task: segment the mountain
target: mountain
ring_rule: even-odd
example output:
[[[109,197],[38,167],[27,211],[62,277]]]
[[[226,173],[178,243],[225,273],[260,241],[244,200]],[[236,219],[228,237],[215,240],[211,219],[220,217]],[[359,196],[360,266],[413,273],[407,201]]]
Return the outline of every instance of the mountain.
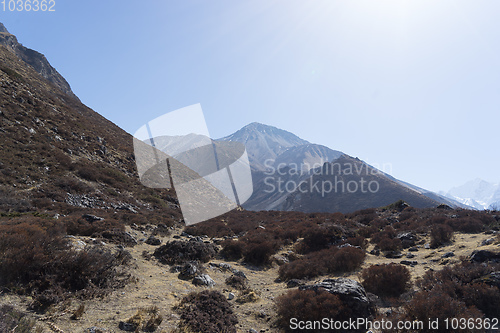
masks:
[[[0,28],[0,141],[0,209],[7,212],[48,211],[67,214],[83,209],[98,210],[102,214],[121,212],[138,216],[133,219],[144,220],[139,216],[161,215],[164,220],[180,220],[180,212],[174,191],[145,188],[138,180],[131,135],[81,103],[72,93],[66,82],[50,65],[42,55],[20,45],[15,36],[9,34],[2,24]]]
[[[477,178],[460,186],[455,187],[446,192],[441,192],[446,196],[480,210],[485,209],[500,209],[500,183],[491,183],[478,178]]]
[[[403,200],[412,206],[422,208],[437,207],[441,202],[432,199],[391,179],[381,172],[358,159],[344,155],[332,163],[325,163],[321,168],[317,169],[294,191],[289,194],[282,204],[276,207],[278,210],[312,212],[338,212],[347,213],[362,209],[386,206],[399,200]]]
[[[4,25],[0,22],[0,45],[4,46],[16,55],[20,59],[30,66],[42,76],[66,94],[74,98],[78,99],[72,91],[68,82],[58,73],[56,69],[52,67],[44,55],[31,49],[25,47],[19,43],[16,37],[8,32]]]
[[[403,200],[416,207],[425,208],[446,204],[452,207],[467,207],[459,202],[397,179],[374,168],[362,161],[343,153],[321,145],[310,143],[289,132],[259,123],[253,123],[220,140],[241,142],[246,146],[252,168],[253,194],[243,206],[249,210],[279,210],[313,212],[350,212],[365,208],[385,206],[399,200]],[[336,184],[345,188],[336,190],[330,189]],[[362,187],[372,184],[372,191]],[[323,190],[322,185],[326,186]]]
[[[309,144],[309,142],[300,138],[294,134],[274,127],[254,122],[242,128],[236,132],[226,137],[219,139],[219,141],[230,141],[243,143],[246,148],[252,169],[257,170],[267,170],[266,162],[273,164],[275,159],[289,148],[307,144]]]

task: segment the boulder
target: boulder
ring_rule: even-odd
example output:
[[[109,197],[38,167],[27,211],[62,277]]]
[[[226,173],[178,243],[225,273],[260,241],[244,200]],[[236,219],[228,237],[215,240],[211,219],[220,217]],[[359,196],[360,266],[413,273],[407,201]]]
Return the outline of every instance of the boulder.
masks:
[[[207,274],[202,274],[195,277],[192,282],[195,285],[212,287],[215,286],[215,283],[213,279]]]
[[[320,283],[312,285],[300,286],[298,290],[311,290],[318,291],[319,289],[323,289],[330,293],[338,296],[341,301],[355,313],[357,318],[368,318],[375,314],[375,309],[372,303],[367,296],[366,292],[362,285],[358,282],[347,278],[340,278],[336,279],[327,279]]]
[[[495,253],[490,251],[484,250],[475,250],[471,255],[470,260],[473,262],[484,262],[489,261],[496,262],[500,262],[500,253]]]
[[[155,246],[161,245],[161,240],[153,236],[150,236],[145,242],[145,243],[150,245]]]
[[[179,272],[178,278],[184,280],[188,280],[192,279],[198,275],[200,271],[199,272],[199,268],[196,263],[188,262],[180,269],[180,274]]]

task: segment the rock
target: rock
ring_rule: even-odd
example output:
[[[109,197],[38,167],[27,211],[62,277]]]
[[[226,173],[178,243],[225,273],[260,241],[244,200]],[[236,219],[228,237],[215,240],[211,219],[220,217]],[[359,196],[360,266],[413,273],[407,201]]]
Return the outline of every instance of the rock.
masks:
[[[425,249],[430,249],[431,247],[429,243],[426,243],[424,246]]]
[[[482,241],[481,246],[485,246],[493,244],[494,240],[495,239],[490,238],[488,239],[483,240],[483,243]]]
[[[233,293],[229,293],[228,296],[228,300],[233,300],[235,298],[235,294]]]
[[[300,286],[299,290],[312,290],[317,291],[322,288],[326,290],[326,291],[339,297],[341,301],[355,313],[357,318],[367,318],[371,316],[375,313],[375,308],[368,298],[364,288],[359,282],[345,278],[339,278],[337,279],[327,279],[320,283],[312,285]]]
[[[252,328],[248,330],[248,333],[259,333],[259,332]]]
[[[387,258],[396,259],[402,258],[403,254],[397,251],[391,251],[385,254],[386,259]]]
[[[298,279],[292,279],[288,281],[286,286],[288,287],[286,288],[292,288],[297,287],[305,284],[304,283],[304,282]]]
[[[413,267],[417,265],[419,264],[417,263],[419,262],[415,261],[402,260],[400,263],[400,264],[409,266]]]
[[[207,274],[202,274],[195,277],[192,282],[194,285],[198,285],[211,287],[215,286],[215,283],[213,279]]]
[[[236,270],[232,273],[236,276],[243,277],[241,278],[247,279],[247,278],[244,272],[237,270]]]
[[[188,262],[180,269],[180,272],[178,278],[184,280],[188,280],[192,279],[198,275],[199,273],[199,269],[196,263]]]
[[[97,221],[105,220],[103,219],[105,218],[95,216],[95,215],[88,214],[84,214],[83,216],[82,214],[82,218],[83,218],[89,222],[90,223]]]
[[[473,262],[487,262],[485,261],[499,262],[500,260],[500,254],[498,253],[494,253],[490,251],[484,250],[475,250],[471,255],[470,260]]]
[[[408,251],[413,252],[417,252],[420,250],[416,247],[410,247],[408,250]]]
[[[444,254],[440,257],[444,258],[448,258],[453,257],[455,256],[454,252],[448,252]]]
[[[406,258],[411,259],[416,257],[417,256],[411,253],[407,253],[406,256]]]
[[[232,268],[230,264],[224,263],[220,263],[219,266],[220,269],[224,271],[232,271]]]
[[[500,271],[496,271],[498,272],[493,272],[488,275],[482,277],[475,280],[474,281],[474,282],[485,283],[492,286],[499,288],[500,288]]]
[[[150,245],[155,246],[161,245],[161,240],[153,236],[150,236],[145,242],[145,243]]]
[[[414,241],[418,240],[418,237],[411,232],[405,232],[397,235],[397,238],[401,240],[402,241],[406,240],[410,241]]]
[[[132,332],[136,330],[136,325],[129,323],[121,321],[119,323],[119,329],[122,330],[126,331],[130,331]]]
[[[376,249],[374,249],[369,252],[371,255],[379,256],[380,254],[380,250]]]
[[[138,244],[137,239],[128,232],[121,231],[116,229],[111,229],[113,230],[107,230],[103,232],[102,233],[102,237],[116,242],[123,243],[129,246],[133,246]]]
[[[106,332],[106,330],[102,328],[93,326],[93,327],[88,328],[86,331],[86,332],[91,333],[102,333]]]

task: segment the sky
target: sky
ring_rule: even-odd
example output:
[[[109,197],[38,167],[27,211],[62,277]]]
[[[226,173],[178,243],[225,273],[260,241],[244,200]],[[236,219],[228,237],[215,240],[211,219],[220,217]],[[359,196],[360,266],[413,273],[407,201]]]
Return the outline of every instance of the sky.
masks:
[[[201,105],[212,138],[223,137],[254,121],[285,129],[311,142],[321,144],[359,158],[405,181],[430,190],[446,190],[476,178],[494,182],[500,182],[500,19],[500,1],[494,0],[200,0],[150,0],[146,1],[114,0],[55,0],[55,12],[12,12],[0,6],[0,21],[23,45],[41,52],[67,80],[76,94],[84,103],[131,134],[147,122],[168,112],[197,103]]]

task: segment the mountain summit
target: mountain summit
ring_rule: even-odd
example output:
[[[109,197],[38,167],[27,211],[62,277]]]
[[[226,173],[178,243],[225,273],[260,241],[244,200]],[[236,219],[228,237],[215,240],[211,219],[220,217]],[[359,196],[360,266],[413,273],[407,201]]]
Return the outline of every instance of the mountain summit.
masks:
[[[266,170],[266,161],[274,161],[276,157],[284,152],[289,148],[298,146],[310,143],[300,138],[294,134],[284,130],[275,127],[255,122],[242,128],[236,132],[226,137],[219,139],[221,141],[233,141],[243,143],[247,150],[251,167],[255,170]]]

